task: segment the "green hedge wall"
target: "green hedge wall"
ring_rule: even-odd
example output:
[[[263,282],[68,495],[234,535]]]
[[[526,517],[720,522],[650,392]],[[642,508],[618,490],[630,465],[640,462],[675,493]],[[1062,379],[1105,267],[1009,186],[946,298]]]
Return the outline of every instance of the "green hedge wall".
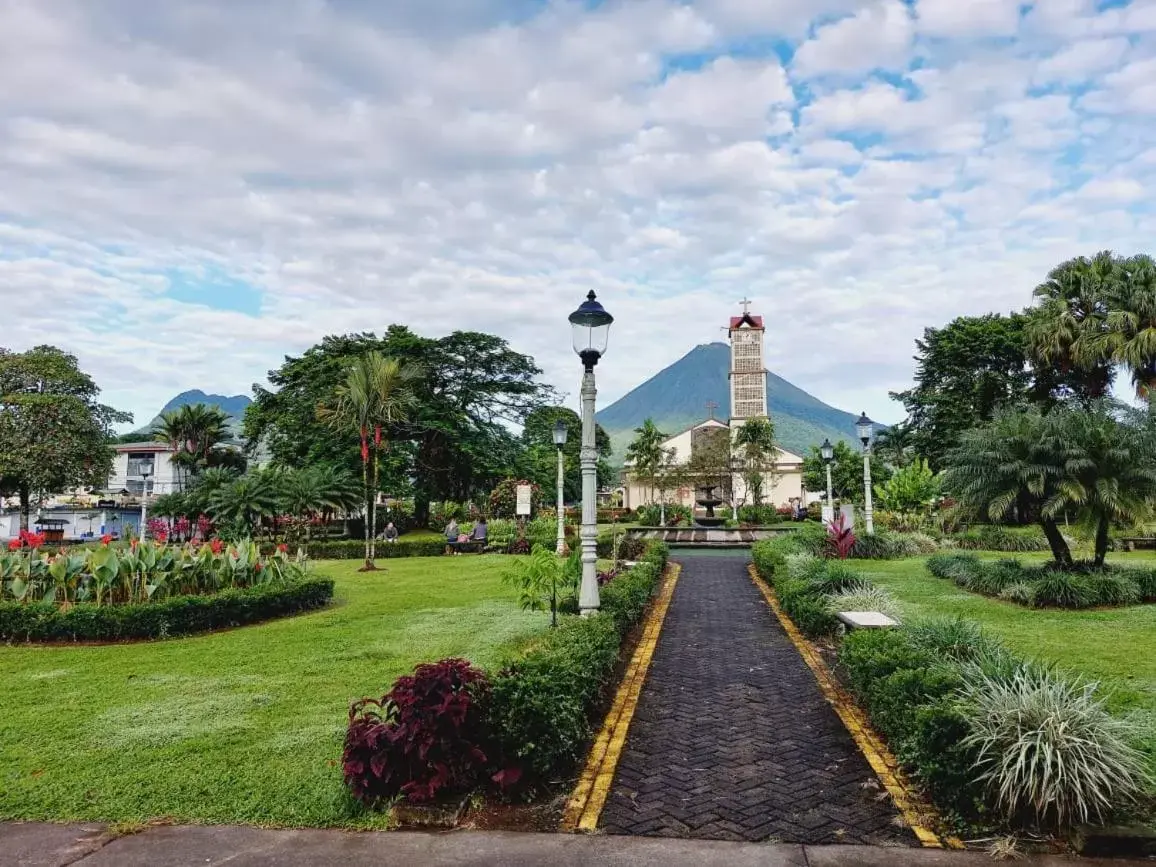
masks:
[[[192,634],[258,622],[324,607],[333,597],[334,583],[331,579],[310,578],[287,586],[266,585],[245,589],[231,589],[207,596],[179,596],[151,603],[115,606],[77,605],[64,611],[53,604],[0,603],[0,642],[51,642],[145,640]]]
[[[612,681],[622,641],[631,627],[640,619],[666,565],[668,550],[662,543],[651,543],[635,567],[601,587],[601,614],[586,618],[566,618],[561,626],[493,678],[488,710],[488,725],[498,745],[500,767],[517,769],[521,791],[533,791],[536,786],[570,771],[578,761],[593,733],[594,719],[600,700]]]
[[[376,559],[389,559],[403,557],[416,557],[439,556],[443,554],[445,549],[445,541],[438,539],[426,539],[407,541],[403,538],[392,544],[379,540],[376,545]],[[313,542],[307,548],[309,559],[322,560],[364,560],[365,546],[363,539]]]

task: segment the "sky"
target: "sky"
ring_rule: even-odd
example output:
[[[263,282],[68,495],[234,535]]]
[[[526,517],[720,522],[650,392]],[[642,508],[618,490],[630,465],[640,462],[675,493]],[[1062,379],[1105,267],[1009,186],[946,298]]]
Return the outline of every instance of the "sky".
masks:
[[[545,379],[576,400],[581,365],[571,350],[566,316],[592,288],[616,319],[598,376],[602,407],[701,343],[717,340],[744,297],[766,318],[768,367],[829,403],[891,423],[903,416],[886,392],[910,385],[915,338],[957,316],[1021,309],[1052,266],[1078,254],[1149,252],[1156,222],[1156,0],[735,0],[588,2],[504,0],[0,0],[0,345],[19,350],[48,341],[76,354],[112,403],[144,423],[179,390],[246,393],[288,354],[298,354],[326,334],[383,329],[396,321],[431,337],[467,328],[500,334],[544,367]]]

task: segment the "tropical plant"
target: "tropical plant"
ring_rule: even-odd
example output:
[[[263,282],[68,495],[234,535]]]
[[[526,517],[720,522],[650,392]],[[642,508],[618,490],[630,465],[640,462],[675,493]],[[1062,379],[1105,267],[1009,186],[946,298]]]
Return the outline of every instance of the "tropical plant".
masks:
[[[635,437],[627,447],[625,454],[625,460],[631,474],[640,482],[650,488],[650,498],[653,500],[660,473],[668,459],[663,445],[669,436],[659,430],[651,418],[647,418],[640,427],[635,429]],[[664,504],[660,502],[660,522],[665,523]]]
[[[405,420],[417,402],[416,391],[424,375],[421,367],[371,351],[356,359],[349,367],[344,382],[336,388],[331,403],[318,405],[317,415],[335,429],[342,430],[355,429],[359,436],[365,511],[365,563],[362,570],[375,570],[375,508],[379,488],[380,456],[386,447],[385,430]],[[372,452],[372,482],[370,473]]]
[[[328,467],[315,467],[301,470],[286,470],[281,473],[280,484],[280,508],[283,513],[297,520],[301,532],[298,541],[298,558],[302,560],[310,542],[314,524],[334,515],[348,513],[361,503],[361,494],[355,481],[347,473]]]
[[[977,769],[1006,816],[1063,828],[1077,822],[1103,819],[1116,809],[1132,802],[1148,783],[1143,755],[1128,743],[1135,733],[1126,722],[1106,711],[1096,685],[1070,680],[1052,669],[1036,665],[1020,665],[1010,677],[991,676],[976,667],[965,680],[960,704],[971,731],[962,743],[978,750]]]
[[[879,508],[899,513],[910,513],[925,514],[929,512],[939,492],[939,480],[924,458],[916,457],[906,466],[896,471],[885,483],[875,485],[874,491],[877,498]]]
[[[152,435],[168,444],[173,451],[170,460],[181,469],[184,484],[204,469],[212,465],[219,445],[228,435],[228,415],[218,407],[199,403],[186,405],[162,414],[152,429]]]
[[[768,482],[773,489],[777,451],[773,421],[764,416],[759,416],[747,420],[737,431],[734,444],[740,453],[743,479],[756,507],[763,505]]]
[[[829,613],[836,614],[840,612],[877,612],[893,618],[898,618],[900,613],[900,605],[893,595],[884,589],[873,585],[868,582],[862,581],[826,596],[826,606]]]
[[[581,550],[576,547],[567,561],[560,559],[552,549],[542,545],[534,545],[529,557],[515,562],[512,568],[503,574],[503,582],[517,589],[519,605],[525,610],[537,611],[549,610],[551,614],[551,626],[557,626],[557,614],[560,600],[577,593],[581,575]]]
[[[1103,332],[1094,342],[1094,351],[1128,370],[1137,396],[1148,402],[1150,412],[1156,414],[1156,264],[1150,256],[1141,254],[1121,261],[1119,265],[1119,279],[1115,280],[1105,293],[1108,311]]]
[[[272,473],[251,472],[214,490],[208,500],[208,511],[218,525],[231,525],[240,536],[250,536],[255,534],[262,519],[276,515],[280,498],[276,477]]]
[[[852,528],[847,522],[845,514],[839,513],[834,519],[827,523],[827,538],[826,543],[828,555],[842,560],[850,557],[856,538]]]

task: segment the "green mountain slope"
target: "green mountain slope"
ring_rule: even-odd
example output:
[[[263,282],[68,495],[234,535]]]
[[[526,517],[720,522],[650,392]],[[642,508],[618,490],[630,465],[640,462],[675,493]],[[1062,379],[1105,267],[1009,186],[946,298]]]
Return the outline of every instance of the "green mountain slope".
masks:
[[[634,429],[650,416],[664,432],[673,434],[705,418],[708,400],[717,404],[716,418],[727,419],[730,411],[728,377],[730,350],[725,343],[699,345],[681,359],[649,379],[597,414],[597,419],[611,437],[616,459],[620,460]],[[773,373],[768,372],[768,407],[776,428],[776,438],[786,450],[801,454],[824,439],[854,441],[856,415],[833,408]]]
[[[159,423],[163,414],[187,405],[204,404],[218,407],[229,416],[228,428],[232,439],[240,437],[242,419],[246,409],[252,401],[248,396],[242,395],[227,396],[216,394],[207,394],[197,388],[180,394],[169,400],[149,424],[135,432],[134,436],[144,439],[149,438],[151,429]]]

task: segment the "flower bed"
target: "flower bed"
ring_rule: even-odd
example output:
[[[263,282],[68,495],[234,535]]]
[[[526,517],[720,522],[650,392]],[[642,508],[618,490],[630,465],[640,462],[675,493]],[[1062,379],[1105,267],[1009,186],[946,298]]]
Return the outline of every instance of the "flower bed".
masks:
[[[1066,571],[1057,570],[1049,564],[1025,566],[1015,559],[983,560],[971,554],[938,555],[928,558],[927,570],[936,577],[946,579],[969,591],[1036,608],[1050,607],[1076,609],[1125,605],[1156,601],[1156,570],[1133,568],[1113,568]]]
[[[1105,709],[1097,688],[1050,667],[1017,656],[970,621],[942,618],[904,624],[893,630],[855,630],[836,643],[840,673],[904,767],[952,821],[961,826],[1066,830],[1079,823],[1105,821],[1149,795],[1150,785],[1144,755],[1134,747],[1142,733]],[[831,613],[843,607],[846,595],[879,592],[844,563],[800,555],[785,557],[760,543],[754,546],[754,563],[761,578],[773,585],[785,612],[806,635],[834,640],[837,626]]]
[[[652,542],[638,564],[601,587],[601,613],[590,617],[566,617],[540,641],[491,677],[471,667],[463,660],[447,660],[417,667],[413,676],[401,678],[381,700],[363,700],[352,705],[343,755],[343,776],[352,794],[368,806],[380,806],[397,796],[417,803],[482,787],[507,795],[530,796],[574,768],[593,732],[594,716],[612,679],[623,639],[642,615],[666,565],[667,548]]]

